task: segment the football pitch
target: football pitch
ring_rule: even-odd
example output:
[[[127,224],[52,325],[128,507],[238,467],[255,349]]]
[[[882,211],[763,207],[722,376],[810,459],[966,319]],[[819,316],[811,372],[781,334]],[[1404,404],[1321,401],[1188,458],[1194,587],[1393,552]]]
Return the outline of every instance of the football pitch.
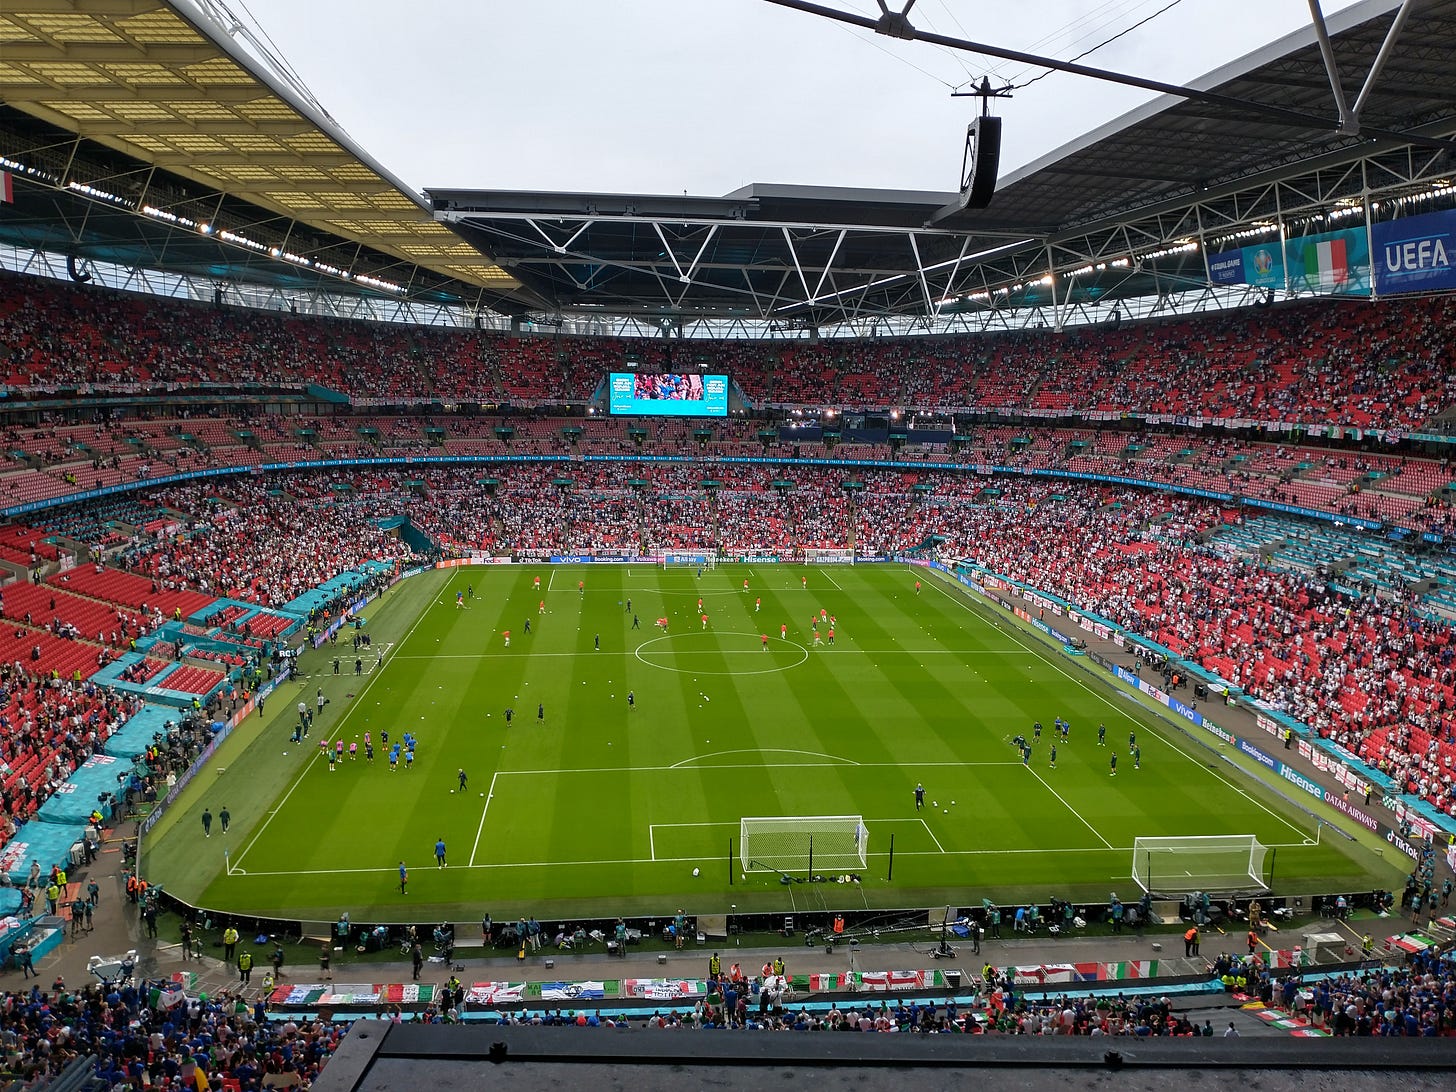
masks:
[[[331,701],[301,746],[288,742],[298,697],[278,698],[223,780],[200,776],[146,858],[171,891],[217,910],[324,921],[344,911],[361,920],[632,914],[887,908],[1067,897],[1084,901],[1139,894],[1130,878],[1135,837],[1251,834],[1273,849],[1280,893],[1368,887],[1391,881],[1372,853],[1318,830],[1315,820],[1076,668],[1054,662],[1015,621],[929,573],[902,565],[673,567],[519,565],[442,570],[405,581],[366,612],[374,645],[357,677],[346,630],[337,649],[306,653],[303,701],[321,684]],[[737,850],[742,816],[863,816],[869,856],[859,883],[784,883],[776,872],[744,872]],[[236,817],[224,843],[203,839],[196,815],[227,802]],[[413,764],[391,769],[387,746],[409,732],[418,740]],[[319,740],[358,745],[331,770]],[[1046,725],[1026,764],[1011,739]],[[1057,716],[1072,723],[1068,740],[1052,738]],[[1135,731],[1142,761],[1135,769],[1128,740]],[[436,840],[445,841],[447,867],[436,867]]]

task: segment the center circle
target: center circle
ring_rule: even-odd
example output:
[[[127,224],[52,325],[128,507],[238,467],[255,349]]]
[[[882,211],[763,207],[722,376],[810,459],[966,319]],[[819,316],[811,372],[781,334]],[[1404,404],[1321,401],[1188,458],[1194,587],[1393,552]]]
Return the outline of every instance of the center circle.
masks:
[[[743,631],[690,631],[682,634],[667,634],[642,642],[634,651],[635,657],[646,666],[675,673],[699,676],[746,676],[782,672],[801,666],[809,657],[808,649],[794,641],[770,637],[769,646],[772,653],[776,646],[799,651],[799,658],[789,663],[773,663],[770,667],[721,670],[684,667],[671,663],[658,662],[649,658],[651,646],[663,646],[667,642],[672,642],[674,651],[684,650],[691,651],[691,642],[696,641],[700,644],[706,639],[716,640],[728,637],[742,637],[758,643],[761,635]],[[725,658],[740,657],[762,657],[764,654],[760,645],[747,645],[740,649],[714,646],[711,650],[704,648],[701,654],[705,655],[710,651]],[[666,653],[669,648],[661,647],[658,651]]]

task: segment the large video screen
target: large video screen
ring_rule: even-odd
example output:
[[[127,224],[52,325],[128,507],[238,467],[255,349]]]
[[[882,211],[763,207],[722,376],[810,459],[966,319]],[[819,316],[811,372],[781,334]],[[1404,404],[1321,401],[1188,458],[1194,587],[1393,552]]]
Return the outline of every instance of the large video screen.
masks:
[[[611,414],[630,415],[694,417],[726,417],[728,410],[728,377],[719,374],[610,373],[610,410]]]

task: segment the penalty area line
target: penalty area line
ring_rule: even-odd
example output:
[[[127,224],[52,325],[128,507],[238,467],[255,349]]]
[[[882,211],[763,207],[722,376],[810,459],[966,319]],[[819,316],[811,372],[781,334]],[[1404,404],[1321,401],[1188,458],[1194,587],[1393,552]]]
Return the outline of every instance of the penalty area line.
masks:
[[[919,821],[936,846],[937,850],[941,853],[945,853],[944,848],[927,823],[924,818],[920,818]]]
[[[1067,810],[1093,833],[1109,851],[1114,848],[1096,829],[1091,823],[1087,820],[1074,808],[1032,768],[1028,764],[1025,768],[1050,792],[1060,801]]]
[[[1117,686],[1106,691],[1071,673],[1054,659],[1051,650],[1035,649],[1026,643],[1013,627],[1001,627],[998,620],[997,626],[1036,659],[1050,667],[1116,714],[1126,715],[1126,710],[1116,704],[1112,698],[1119,696],[1129,701],[1145,715],[1158,721],[1163,719],[1159,714],[1143,705],[1137,697]],[[1211,766],[1201,762],[1169,737],[1162,734],[1167,727],[1154,728],[1156,738],[1168,745],[1173,752],[1189,763],[1206,772],[1279,822],[1285,828],[1305,838],[1305,832],[1265,803],[1223,775]],[[975,618],[986,620],[973,606],[968,594],[957,596],[938,579],[929,579],[927,583]],[[1271,788],[1263,780],[1255,776],[1255,783]],[[1213,751],[1222,759],[1229,760],[1221,751]],[[1245,776],[1252,776],[1235,765]]]
[[[487,794],[486,803],[483,808],[472,849],[471,855],[468,862],[468,866],[474,866],[475,858],[489,806],[493,798],[495,786],[499,771],[493,774]]]

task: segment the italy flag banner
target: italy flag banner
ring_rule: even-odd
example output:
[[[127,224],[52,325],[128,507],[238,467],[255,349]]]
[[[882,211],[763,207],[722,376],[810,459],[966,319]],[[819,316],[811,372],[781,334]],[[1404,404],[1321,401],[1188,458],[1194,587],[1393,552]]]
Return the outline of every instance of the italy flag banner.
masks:
[[[1349,279],[1349,266],[1346,242],[1342,237],[1333,236],[1305,246],[1303,254],[1305,278],[1307,282],[1326,289],[1337,289],[1345,286]]]

